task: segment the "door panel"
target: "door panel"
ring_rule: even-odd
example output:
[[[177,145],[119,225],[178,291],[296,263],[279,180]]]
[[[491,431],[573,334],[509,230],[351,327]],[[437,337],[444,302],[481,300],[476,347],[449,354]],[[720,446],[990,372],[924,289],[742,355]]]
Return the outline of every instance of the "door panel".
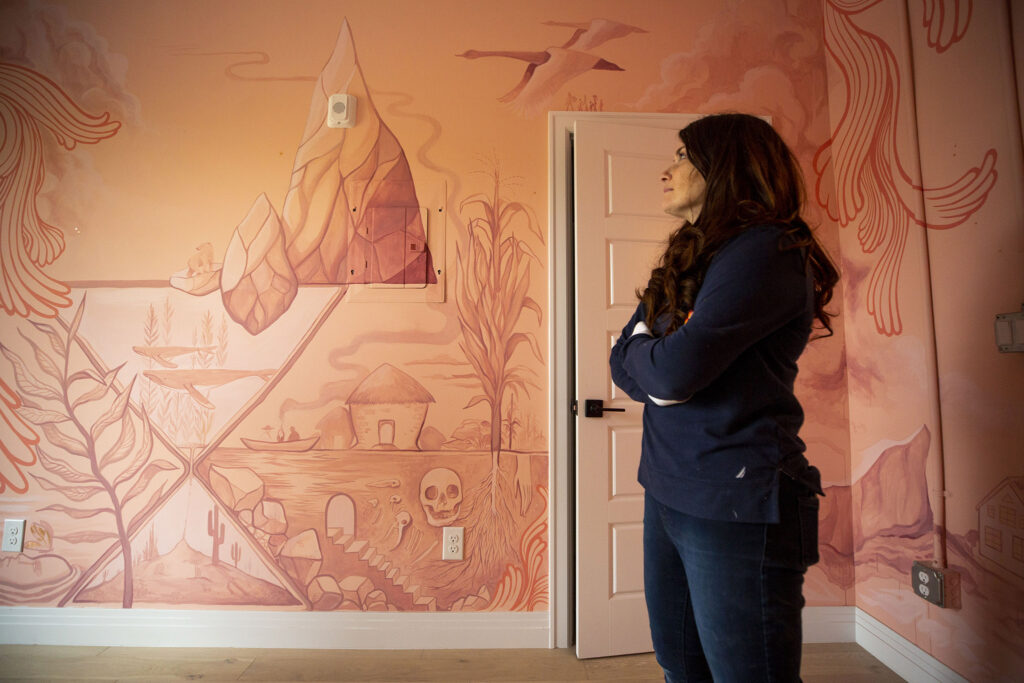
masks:
[[[638,302],[634,291],[645,284],[652,268],[677,220],[664,215],[660,209],[661,186],[658,179],[679,145],[677,131],[696,117],[682,114],[675,121],[637,126],[577,120],[574,135],[576,319],[576,400],[602,399],[606,408],[623,409],[597,418],[576,417],[576,546],[576,593],[577,655],[582,658],[651,651],[651,644],[643,591],[642,550],[643,491],[636,480],[640,451],[642,407],[612,385],[607,361],[611,347]]]

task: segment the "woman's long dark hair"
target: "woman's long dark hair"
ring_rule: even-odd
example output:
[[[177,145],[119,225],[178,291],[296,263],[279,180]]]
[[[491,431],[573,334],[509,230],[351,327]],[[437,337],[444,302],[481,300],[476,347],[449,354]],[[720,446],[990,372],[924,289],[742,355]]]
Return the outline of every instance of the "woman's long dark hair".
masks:
[[[744,114],[720,114],[700,118],[678,133],[689,159],[705,179],[706,191],[702,208],[694,224],[686,222],[670,236],[668,245],[644,290],[636,292],[645,305],[647,326],[655,330],[655,321],[667,316],[669,320],[666,334],[680,327],[693,309],[694,303],[712,258],[725,243],[746,229],[765,224],[777,224],[786,228],[779,245],[780,250],[805,249],[805,263],[813,275],[814,291],[814,315],[828,337],[833,333],[831,319],[835,314],[825,311],[840,275],[800,213],[805,201],[805,190],[799,167],[792,153],[772,127],[762,119]]]

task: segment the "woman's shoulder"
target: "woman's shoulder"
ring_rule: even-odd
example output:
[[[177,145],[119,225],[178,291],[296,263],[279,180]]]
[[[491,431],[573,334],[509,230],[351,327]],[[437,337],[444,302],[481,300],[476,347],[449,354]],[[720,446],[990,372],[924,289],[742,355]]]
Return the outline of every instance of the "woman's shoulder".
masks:
[[[776,223],[758,223],[744,229],[724,244],[720,252],[733,251],[755,251],[759,252],[769,245],[776,247],[773,251],[777,251],[784,236],[790,229],[788,225]]]
[[[801,249],[786,248],[787,234],[791,232],[790,225],[774,223],[765,223],[751,226],[734,237],[721,248],[713,258],[709,266],[707,278],[718,277],[732,278],[736,272],[769,272],[779,274],[791,272],[802,276],[804,272]]]

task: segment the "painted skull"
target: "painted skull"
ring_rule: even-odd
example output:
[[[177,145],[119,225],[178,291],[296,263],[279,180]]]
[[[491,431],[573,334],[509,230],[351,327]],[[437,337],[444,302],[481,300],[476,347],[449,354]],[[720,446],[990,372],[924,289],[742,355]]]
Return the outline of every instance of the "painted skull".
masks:
[[[454,521],[457,517],[463,497],[462,485],[458,474],[448,468],[437,468],[429,471],[425,474],[420,483],[420,500],[429,524],[436,527],[441,527]]]

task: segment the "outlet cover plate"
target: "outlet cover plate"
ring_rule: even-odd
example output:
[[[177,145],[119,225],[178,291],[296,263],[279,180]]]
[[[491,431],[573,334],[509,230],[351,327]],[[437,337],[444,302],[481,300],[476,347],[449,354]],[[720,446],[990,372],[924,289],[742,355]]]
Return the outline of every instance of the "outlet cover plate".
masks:
[[[23,548],[25,520],[21,519],[6,519],[4,522],[2,545],[0,548],[3,552],[21,552]]]
[[[442,560],[463,560],[464,554],[464,527],[443,527],[442,538]]]
[[[939,568],[931,563],[916,561],[912,565],[911,578],[911,583],[914,593],[925,600],[942,608],[959,608],[959,574],[950,568]]]

